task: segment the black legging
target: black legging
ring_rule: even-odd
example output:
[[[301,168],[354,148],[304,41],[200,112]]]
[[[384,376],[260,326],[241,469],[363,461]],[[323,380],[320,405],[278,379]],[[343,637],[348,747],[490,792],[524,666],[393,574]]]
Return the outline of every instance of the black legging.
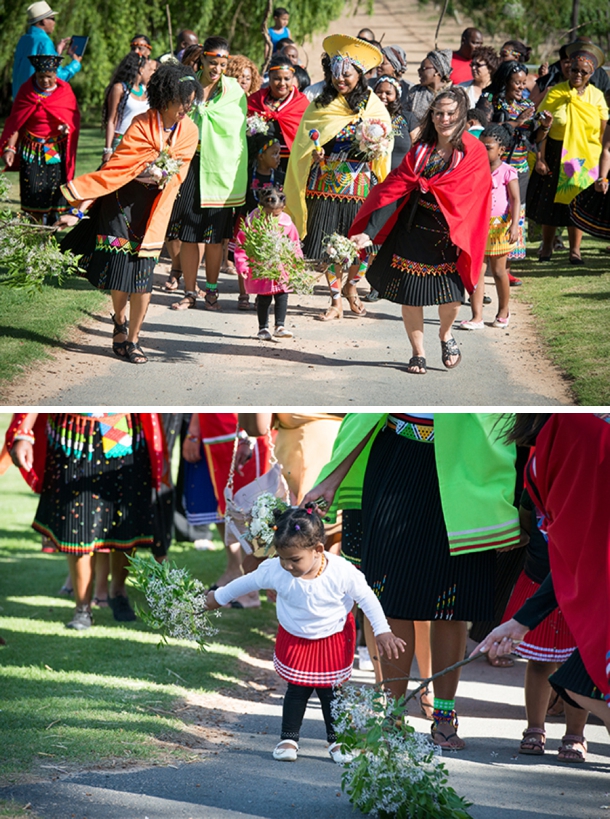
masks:
[[[282,740],[289,739],[298,741],[303,720],[309,698],[315,689],[320,701],[326,727],[328,743],[336,742],[336,736],[333,725],[331,711],[331,704],[334,698],[334,689],[330,687],[321,687],[305,686],[288,683],[287,691],[284,698],[281,736]]]
[[[259,330],[268,328],[269,322],[269,314],[272,301],[275,297],[275,327],[283,327],[285,324],[288,302],[288,293],[281,292],[274,295],[257,295],[257,313],[259,325]]]

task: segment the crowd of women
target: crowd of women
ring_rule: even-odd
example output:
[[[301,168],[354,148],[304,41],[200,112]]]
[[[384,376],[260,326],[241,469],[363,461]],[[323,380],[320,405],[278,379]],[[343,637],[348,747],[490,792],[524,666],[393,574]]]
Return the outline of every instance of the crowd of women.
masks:
[[[61,246],[81,256],[81,264],[93,286],[111,291],[114,310],[112,351],[127,362],[146,363],[139,337],[153,289],[153,271],[165,244],[172,261],[165,291],[185,290],[172,309],[220,309],[218,283],[221,270],[235,270],[229,254],[234,251],[240,289],[238,309],[251,310],[250,295],[256,295],[259,340],[291,337],[286,324],[290,280],[255,277],[243,248],[245,227],[262,212],[277,220],[295,251],[325,272],[331,303],[317,318],[325,321],[342,319],[344,297],[352,314],[365,317],[366,309],[357,288],[365,274],[372,286],[366,300],[386,299],[400,304],[411,348],[408,373],[426,374],[423,306],[439,306],[441,361],[449,370],[460,364],[461,354],[453,332],[459,308],[470,294],[472,317],[458,325],[465,330],[483,330],[484,272],[491,272],[499,298],[493,328],[507,328],[510,321],[509,286],[522,284],[511,272],[511,262],[525,257],[526,219],[543,227],[538,260],[548,261],[557,247],[556,228],[567,226],[570,264],[582,265],[582,231],[606,238],[610,235],[608,104],[604,94],[610,85],[601,48],[583,38],[562,47],[558,64],[529,73],[530,49],[518,41],[507,41],[498,52],[482,43],[481,33],[468,28],[459,51],[434,50],[420,63],[418,84],[408,85],[406,52],[398,45],[382,47],[368,31],[324,39],[323,81],[312,85],[298,62],[300,53],[289,37],[280,39],[263,77],[248,57],[231,54],[227,39],[211,35],[200,45],[192,32],[181,32],[179,59],[152,60],[149,38],[138,34],[108,84],[103,107],[105,145],[99,170],[74,177],[79,118],[74,92],[56,75],[61,56],[32,55],[34,74],[20,87],[0,140],[4,165],[20,172],[21,206],[29,216],[70,230]],[[360,254],[347,263],[328,254],[329,236],[351,236]],[[205,251],[205,288],[201,291],[196,280]],[[366,141],[367,127],[386,138]],[[275,303],[274,330],[268,328],[273,299]]]
[[[13,460],[40,498],[32,527],[44,536],[45,549],[67,554],[76,609],[67,627],[80,631],[91,628],[93,598],[112,575],[107,601],[118,621],[135,619],[126,591],[127,555],[137,547],[151,547],[157,560],[165,559],[172,537],[171,450],[180,437],[183,457],[178,494],[190,522],[224,525],[226,509],[239,491],[249,488],[251,503],[281,469],[292,510],[274,538],[275,549],[246,553],[229,516],[223,533],[228,565],[208,595],[210,605],[260,606],[259,589],[277,588],[282,641],[276,648],[276,669],[292,684],[307,686],[308,693],[292,690],[285,706],[286,730],[274,758],[295,760],[300,724],[290,709],[304,709],[312,689],[326,689],[349,677],[355,647],[350,597],[364,602],[363,637],[376,661],[376,676],[397,699],[405,693],[414,655],[424,678],[460,663],[465,654],[468,622],[492,664],[513,652],[526,659],[525,696],[527,724],[518,750],[524,754],[544,754],[547,710],[562,707],[567,725],[558,756],[563,763],[583,763],[587,752],[585,733],[588,711],[598,715],[610,730],[608,567],[610,549],[607,495],[610,465],[610,414],[365,413],[300,415],[287,413],[162,415],[154,413],[75,413],[15,415],[8,431],[3,463]],[[421,699],[422,713],[432,721],[432,740],[445,749],[461,750],[467,742],[458,735],[457,698],[460,667],[439,677]],[[330,575],[304,599],[285,623],[286,570],[306,584]],[[332,611],[333,628],[314,622]],[[307,609],[320,591],[320,608]],[[329,693],[318,692],[326,709]]]

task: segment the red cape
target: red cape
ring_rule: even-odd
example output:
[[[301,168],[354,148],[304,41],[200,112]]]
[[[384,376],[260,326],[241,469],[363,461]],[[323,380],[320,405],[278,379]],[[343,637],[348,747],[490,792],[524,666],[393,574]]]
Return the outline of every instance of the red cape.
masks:
[[[209,471],[220,514],[224,516],[226,509],[224,490],[228,482],[232,460],[235,436],[237,431],[237,413],[199,413],[200,432]],[[251,458],[243,467],[243,475],[234,474],[234,492],[268,471],[270,451],[267,435],[256,438],[256,444]]]
[[[596,686],[606,697],[610,699],[610,667],[605,667],[610,659],[610,452],[610,424],[590,413],[558,414],[552,415],[537,437],[536,445],[526,470],[527,487],[534,502],[544,516],[548,538],[550,563],[555,593],[559,606],[574,637],[585,667]]]
[[[166,445],[158,413],[141,413],[140,416],[151,463],[153,485],[156,489],[160,489],[163,470],[163,456]],[[34,448],[34,461],[31,471],[20,469],[24,478],[33,491],[39,493],[41,492],[45,469],[47,446],[46,424],[47,420],[47,413],[39,413],[34,426],[35,443]],[[14,436],[20,428],[27,413],[16,413],[13,417],[5,437],[5,449],[10,451],[14,442]]]
[[[41,109],[45,109],[48,114],[58,123],[66,123],[69,127],[66,151],[66,172],[68,181],[74,178],[77,146],[80,124],[80,115],[76,98],[69,84],[63,80],[57,79],[57,87],[49,97],[40,97],[35,91],[33,76],[22,84],[16,96],[9,116],[6,121],[0,140],[0,152],[5,144],[15,131],[20,131],[31,116]],[[10,170],[18,170],[18,162],[14,162]]]
[[[309,104],[308,98],[295,88],[291,98],[281,105],[280,109],[275,111],[268,108],[264,103],[269,92],[269,88],[263,88],[248,97],[247,101],[248,107],[248,115],[257,113],[268,119],[276,120],[279,125],[287,147],[290,150],[294,141],[296,133],[304,112]]]
[[[491,174],[486,149],[479,140],[466,132],[462,137],[464,148],[464,157],[451,172],[425,179],[415,171],[416,152],[420,143],[415,144],[399,166],[389,174],[385,180],[374,187],[359,211],[349,231],[349,236],[364,232],[373,212],[406,196],[405,202],[395,211],[375,237],[370,237],[379,245],[387,238],[411,192],[417,188],[424,192],[432,192],[448,224],[451,240],[461,251],[457,261],[457,270],[468,292],[475,290],[483,261],[488,234],[491,206]]]

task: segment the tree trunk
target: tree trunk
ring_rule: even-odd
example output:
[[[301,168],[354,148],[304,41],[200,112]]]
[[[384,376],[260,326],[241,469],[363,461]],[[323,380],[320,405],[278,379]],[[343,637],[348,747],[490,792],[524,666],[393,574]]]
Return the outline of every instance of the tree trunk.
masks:
[[[577,29],[579,24],[580,4],[580,0],[572,0],[571,30],[574,35]]]

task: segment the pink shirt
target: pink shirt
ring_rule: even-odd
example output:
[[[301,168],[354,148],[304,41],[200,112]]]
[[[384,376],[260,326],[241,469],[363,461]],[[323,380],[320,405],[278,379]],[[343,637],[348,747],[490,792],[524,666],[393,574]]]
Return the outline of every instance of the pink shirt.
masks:
[[[492,195],[491,216],[496,217],[505,215],[509,210],[509,202],[507,186],[510,181],[519,177],[517,171],[506,163],[502,162],[500,166],[492,173]]]
[[[244,276],[246,293],[253,294],[269,295],[289,291],[289,283],[257,278],[251,278],[248,259],[243,248],[245,237],[243,231],[239,230],[236,237],[234,256],[235,266],[239,275]],[[292,242],[295,249],[295,255],[303,257],[298,232],[296,227],[287,213],[282,212],[279,217],[279,222],[285,233]],[[257,209],[248,216],[258,215],[259,211]]]

